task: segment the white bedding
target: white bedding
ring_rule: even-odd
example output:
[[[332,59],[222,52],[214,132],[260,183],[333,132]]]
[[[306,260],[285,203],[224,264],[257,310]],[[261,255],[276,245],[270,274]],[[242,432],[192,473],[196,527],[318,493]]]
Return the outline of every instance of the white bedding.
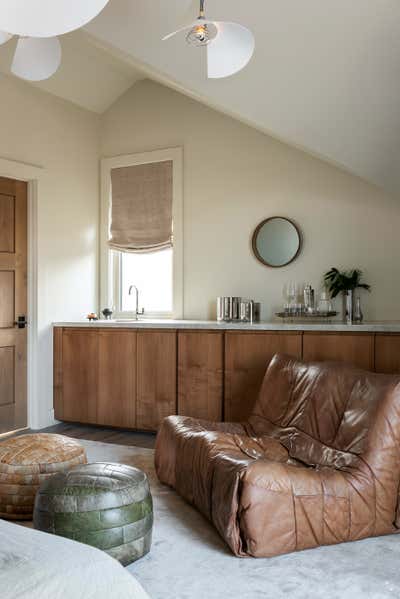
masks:
[[[142,587],[118,562],[100,550],[57,536],[44,533],[0,519],[0,599],[150,599]]]

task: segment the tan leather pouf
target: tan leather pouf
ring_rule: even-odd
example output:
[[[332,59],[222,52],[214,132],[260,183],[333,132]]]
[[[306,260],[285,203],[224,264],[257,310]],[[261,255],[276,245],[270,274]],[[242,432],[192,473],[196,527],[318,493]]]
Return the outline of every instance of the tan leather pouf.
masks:
[[[40,483],[56,473],[65,471],[76,465],[87,462],[85,450],[77,441],[60,435],[41,433],[37,434],[29,434],[11,438],[0,442],[0,517],[15,520],[32,520],[35,496]]]

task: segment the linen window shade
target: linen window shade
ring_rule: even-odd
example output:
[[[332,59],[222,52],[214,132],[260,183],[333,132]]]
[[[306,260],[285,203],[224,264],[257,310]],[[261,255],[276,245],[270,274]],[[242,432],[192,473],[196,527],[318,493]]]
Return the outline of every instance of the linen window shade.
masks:
[[[164,161],[125,167],[116,168],[111,170],[111,215],[109,247],[120,251],[140,253],[145,252],[151,252],[171,247],[173,243],[172,232],[172,207],[173,191],[172,187],[173,171],[173,161]]]

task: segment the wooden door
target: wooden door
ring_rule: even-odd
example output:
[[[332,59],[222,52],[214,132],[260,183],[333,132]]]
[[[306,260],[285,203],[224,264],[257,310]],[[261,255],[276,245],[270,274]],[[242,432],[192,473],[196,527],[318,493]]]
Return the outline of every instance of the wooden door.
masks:
[[[377,334],[375,338],[375,371],[381,373],[396,374],[400,374],[400,334]]]
[[[277,353],[284,353],[300,359],[302,351],[302,337],[300,333],[265,332],[267,333],[227,332],[225,338],[225,421],[245,421],[249,416],[256,400],[267,368],[273,356]]]
[[[135,428],[136,424],[136,332],[129,330],[109,330],[99,329],[98,335],[99,351],[98,384],[97,411],[97,423],[103,425],[130,428]]]
[[[62,348],[57,350],[61,352],[61,379],[56,375],[55,384],[61,386],[63,400],[55,402],[55,417],[61,420],[95,424],[97,420],[97,405],[99,361],[98,342],[98,334],[97,330],[79,329],[62,329]]]
[[[136,425],[138,429],[156,431],[164,418],[177,413],[176,382],[176,365],[177,359],[176,340],[177,336],[175,331],[137,331],[137,391],[136,414]]]
[[[305,332],[303,338],[303,359],[306,361],[334,361],[345,362],[360,368],[367,370],[373,370],[374,366],[374,335],[365,333],[311,333]]]
[[[27,427],[27,333],[26,328],[18,328],[15,324],[18,318],[27,316],[27,183],[0,177],[0,433]]]
[[[213,421],[221,421],[223,406],[223,333],[215,332],[185,332],[179,332],[178,339],[178,414]]]

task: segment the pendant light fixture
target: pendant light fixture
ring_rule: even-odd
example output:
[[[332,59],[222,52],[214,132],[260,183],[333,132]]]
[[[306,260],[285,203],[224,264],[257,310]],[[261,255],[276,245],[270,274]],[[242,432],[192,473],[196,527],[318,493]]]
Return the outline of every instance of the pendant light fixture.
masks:
[[[41,81],[49,78],[56,72],[61,63],[61,48],[60,41],[56,36],[61,35],[82,27],[94,18],[105,7],[109,0],[0,0],[0,45],[6,43],[15,35],[20,36],[16,48],[11,67],[12,74],[29,81]]]
[[[12,74],[29,81],[41,81],[49,78],[56,72],[60,65],[61,61],[61,46],[57,37],[49,38],[34,38],[24,37],[19,39],[17,45],[11,67]]]
[[[85,25],[101,12],[109,0],[0,0],[0,30],[5,31],[14,35],[33,37],[54,37],[77,29]]]
[[[208,78],[221,78],[230,76],[242,70],[248,63],[252,57],[255,47],[255,41],[252,32],[240,24],[222,21],[212,21],[205,18],[205,0],[200,0],[200,8],[198,20],[164,37],[163,42],[182,32],[187,32],[186,41],[191,45],[199,47],[206,47],[207,53],[207,62]]]

